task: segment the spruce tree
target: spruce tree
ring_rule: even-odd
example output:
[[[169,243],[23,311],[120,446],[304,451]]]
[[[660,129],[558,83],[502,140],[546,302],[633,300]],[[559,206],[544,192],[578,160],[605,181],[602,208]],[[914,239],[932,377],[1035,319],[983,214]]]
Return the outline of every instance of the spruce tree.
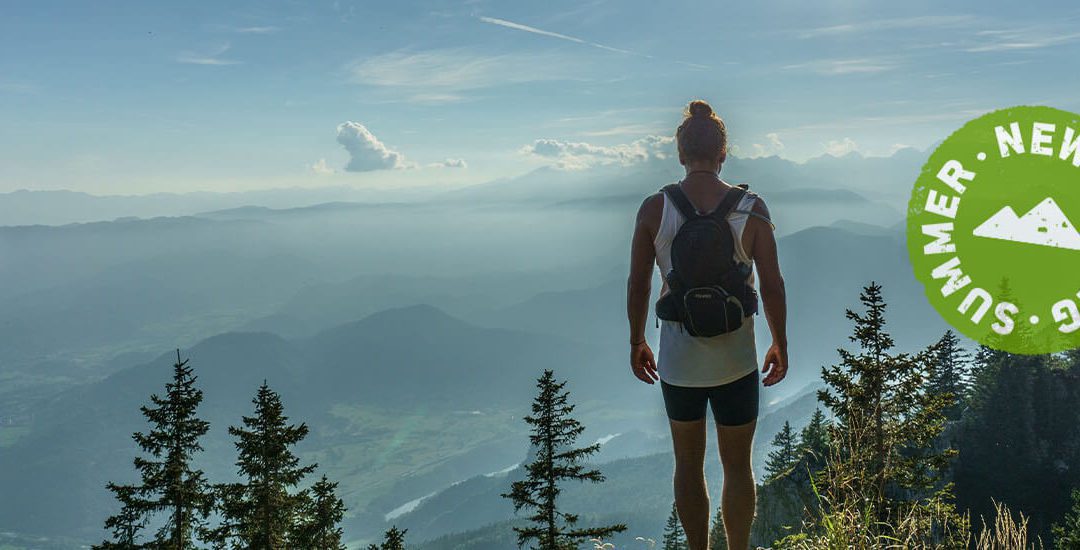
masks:
[[[119,486],[111,483],[107,486],[121,504],[121,510],[115,515],[108,518],[105,523],[105,528],[112,533],[112,539],[104,541],[100,544],[92,547],[96,550],[136,550],[146,548],[144,544],[138,542],[139,537],[146,524],[146,515],[139,512],[140,505],[135,494],[135,486]]]
[[[370,544],[367,550],[405,550],[405,541],[404,536],[408,529],[399,530],[396,526],[393,526],[385,532],[384,539],[381,545],[374,544]]]
[[[713,521],[710,531],[710,546],[709,550],[728,550],[726,538],[726,533],[723,520],[722,506],[718,506]]]
[[[339,524],[344,517],[345,509],[343,501],[334,494],[338,484],[329,481],[324,474],[311,488],[309,492],[304,493],[306,498],[301,508],[299,523],[294,541],[295,545],[301,548],[316,548],[322,550],[345,550],[342,541],[343,532]]]
[[[952,396],[954,404],[945,411],[946,418],[950,420],[957,420],[969,396],[971,363],[971,356],[960,344],[960,339],[949,329],[937,343],[933,359],[936,363],[928,382],[929,391],[935,394]]]
[[[682,526],[677,513],[677,509],[674,503],[673,504],[664,531],[662,540],[663,546],[663,550],[687,550],[687,544]]]
[[[883,529],[905,509],[934,490],[953,450],[938,450],[934,445],[944,426],[944,413],[953,403],[951,396],[927,392],[927,380],[933,377],[938,350],[936,345],[914,355],[892,352],[894,341],[885,329],[886,305],[879,285],[872,283],[859,296],[866,313],[847,312],[847,317],[855,324],[851,340],[860,347],[856,353],[840,348],[841,363],[821,369],[827,388],[818,392],[819,400],[831,410],[836,421],[832,443],[839,456],[827,471],[832,504],[856,503],[867,508],[874,521],[866,527],[873,530]]]
[[[1075,550],[1080,548],[1080,489],[1076,489],[1072,491],[1072,499],[1073,503],[1072,508],[1061,521],[1052,527],[1052,531],[1055,547],[1059,550]]]
[[[790,422],[785,421],[783,427],[774,437],[772,443],[773,450],[768,453],[765,466],[766,474],[765,478],[766,482],[782,477],[791,471],[799,460],[799,443]]]
[[[824,467],[830,445],[829,429],[830,425],[821,409],[815,409],[810,421],[801,431],[799,439],[799,449],[801,470],[805,470],[807,474],[813,476]]]
[[[294,520],[303,510],[308,494],[293,491],[304,478],[316,468],[315,464],[300,467],[300,460],[290,448],[305,438],[309,430],[305,424],[289,425],[279,395],[270,389],[264,380],[252,401],[255,406],[254,416],[242,416],[243,427],[230,426],[229,433],[237,438],[235,445],[238,451],[237,468],[243,482],[220,486],[222,525],[213,535],[220,548],[230,541],[241,548],[281,548],[292,547],[298,534]]]
[[[558,509],[558,498],[561,492],[560,483],[567,480],[598,483],[605,479],[599,470],[585,468],[582,461],[599,450],[599,444],[574,449],[576,440],[584,430],[584,426],[570,415],[575,408],[569,401],[569,392],[563,391],[566,382],[556,381],[552,370],[546,370],[537,382],[538,394],[532,405],[532,414],[523,418],[531,427],[530,442],[536,450],[536,458],[524,467],[528,478],[513,482],[510,492],[501,495],[513,501],[515,513],[525,508],[535,512],[528,518],[531,524],[525,527],[514,527],[519,548],[531,540],[538,542],[533,550],[563,550],[589,538],[603,538],[626,529],[622,524],[587,528],[577,527],[578,516]]]
[[[209,423],[199,418],[196,413],[203,398],[202,391],[195,387],[196,377],[187,359],[182,360],[177,349],[177,359],[173,367],[173,380],[166,384],[164,396],[150,395],[151,405],[139,408],[151,426],[150,431],[133,433],[133,438],[145,455],[134,458],[134,464],[141,477],[141,483],[129,485],[111,483],[107,486],[122,505],[121,511],[107,520],[105,525],[113,532],[114,540],[105,542],[97,548],[159,548],[177,550],[193,548],[196,542],[205,532],[208,517],[214,505],[214,493],[203,472],[193,467],[193,455],[204,450],[198,440],[209,431]],[[145,545],[135,542],[141,529],[151,521],[161,525]]]

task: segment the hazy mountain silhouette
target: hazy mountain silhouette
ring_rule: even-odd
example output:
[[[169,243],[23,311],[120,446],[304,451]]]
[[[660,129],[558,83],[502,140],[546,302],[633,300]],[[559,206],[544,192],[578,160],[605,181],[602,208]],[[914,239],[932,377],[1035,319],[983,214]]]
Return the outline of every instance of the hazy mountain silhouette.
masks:
[[[789,341],[792,364],[788,384],[777,390],[784,392],[818,380],[820,366],[835,360],[835,346],[846,345],[849,328],[844,316],[845,309],[856,307],[860,286],[872,280],[883,284],[888,301],[898,306],[890,309],[889,325],[900,345],[921,345],[937,339],[946,328],[923,298],[923,288],[913,276],[902,240],[902,234],[894,229],[861,227],[866,234],[856,234],[839,228],[823,227],[812,228],[781,238],[779,244],[780,260],[787,287],[790,332]],[[477,312],[474,322],[546,333],[588,344],[595,343],[621,353],[621,340],[625,335],[625,279],[619,278],[590,288],[542,293],[522,302],[490,312]],[[756,328],[760,353],[769,343],[769,333],[763,318],[758,316]],[[660,287],[658,275],[654,275],[653,301],[658,295]],[[651,334],[656,331],[651,312],[647,329]],[[649,340],[656,344],[655,333]]]

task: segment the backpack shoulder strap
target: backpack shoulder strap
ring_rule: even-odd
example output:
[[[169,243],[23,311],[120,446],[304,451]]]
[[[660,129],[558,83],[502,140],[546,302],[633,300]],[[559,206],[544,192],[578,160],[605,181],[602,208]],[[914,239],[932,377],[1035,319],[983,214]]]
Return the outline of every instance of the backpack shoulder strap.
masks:
[[[715,210],[709,215],[718,220],[725,220],[748,192],[746,189],[740,186],[735,186],[728,191]]]
[[[747,192],[746,195],[752,198],[750,209],[742,209],[737,207],[731,212],[741,214],[760,219],[768,223],[775,231],[775,225],[769,217],[761,214],[754,210],[754,206],[759,197],[758,195],[752,192]]]
[[[686,220],[688,220],[700,217],[695,208],[682,190],[678,183],[673,183],[661,188],[667,197],[671,199],[676,207]]]

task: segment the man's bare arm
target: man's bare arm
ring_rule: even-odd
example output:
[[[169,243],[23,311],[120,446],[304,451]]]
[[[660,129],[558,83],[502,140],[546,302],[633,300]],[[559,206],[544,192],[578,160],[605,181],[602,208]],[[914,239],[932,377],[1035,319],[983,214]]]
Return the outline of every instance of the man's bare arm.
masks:
[[[780,271],[775,237],[771,223],[752,215],[747,223],[753,225],[753,239],[752,252],[759,279],[759,286],[764,312],[772,337],[773,342],[766,354],[763,369],[765,386],[772,385],[782,380],[786,375],[788,366],[786,320],[786,293],[784,281]],[[755,203],[754,212],[770,220],[769,212],[763,201],[759,200]]]
[[[652,384],[656,378],[656,368],[652,353],[645,341],[645,329],[648,317],[655,252],[653,243],[654,235],[647,222],[649,218],[659,216],[658,195],[652,195],[644,200],[637,214],[631,246],[630,271],[627,284],[627,312],[630,329],[631,359],[631,367],[637,377],[643,381]]]

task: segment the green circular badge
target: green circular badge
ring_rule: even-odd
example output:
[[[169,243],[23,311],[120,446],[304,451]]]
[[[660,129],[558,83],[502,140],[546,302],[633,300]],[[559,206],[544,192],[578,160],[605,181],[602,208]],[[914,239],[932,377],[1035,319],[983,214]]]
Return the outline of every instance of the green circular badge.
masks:
[[[1022,106],[995,111],[970,121],[946,139],[931,155],[915,184],[907,212],[907,245],[916,277],[923,283],[928,299],[946,321],[966,336],[993,348],[1019,354],[1052,353],[1080,347],[1080,235],[1074,222],[1080,222],[1080,115],[1047,107]]]

